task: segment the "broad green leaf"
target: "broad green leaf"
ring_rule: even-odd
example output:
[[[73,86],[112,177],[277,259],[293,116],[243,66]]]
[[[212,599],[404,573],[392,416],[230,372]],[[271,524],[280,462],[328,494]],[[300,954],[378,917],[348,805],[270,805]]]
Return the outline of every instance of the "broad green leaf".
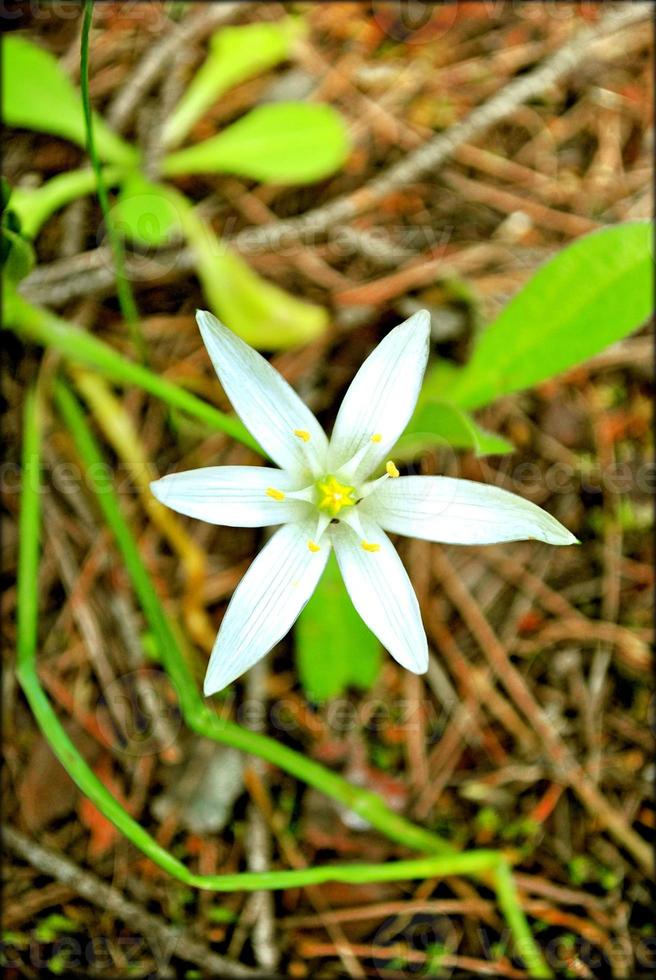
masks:
[[[296,625],[296,660],[301,683],[309,699],[316,702],[322,702],[341,693],[350,685],[367,690],[376,679],[380,661],[380,644],[358,615],[344,586],[335,557],[331,554],[324,573],[313,595],[303,610]]]
[[[171,154],[164,160],[163,173],[168,176],[196,173],[226,172],[261,181],[288,184],[312,183],[333,173],[346,161],[349,150],[349,143],[344,121],[338,112],[327,104],[277,103],[256,108],[214,137]]]
[[[229,248],[197,214],[183,195],[171,188],[170,192],[175,203],[183,232],[195,254],[197,272],[211,310],[229,327],[252,346],[272,350],[307,343],[322,334],[328,323],[328,313],[324,308],[296,298],[275,285],[263,279],[240,257]]]
[[[448,392],[449,400],[467,409],[483,406],[501,396],[532,386],[582,362],[641,326],[653,310],[652,281],[652,225],[647,222],[634,222],[609,227],[578,239],[540,268],[480,337],[471,359]]]
[[[289,57],[294,41],[304,32],[301,19],[288,17],[280,21],[268,23],[263,22],[219,29],[211,38],[208,57],[193,79],[164,127],[163,136],[164,145],[169,148],[180,143],[194,124],[213,103],[228,89],[273,67]]]
[[[252,346],[270,350],[289,347],[310,342],[322,334],[328,325],[328,313],[323,307],[301,300],[262,278],[240,257],[216,239],[219,250],[214,254],[200,259],[197,270],[211,308],[221,320]]]
[[[480,427],[470,415],[456,406],[443,402],[432,401],[425,404],[418,409],[392,453],[396,460],[405,460],[413,458],[418,453],[438,443],[444,442],[453,448],[473,450],[477,456],[497,454],[506,454],[514,451],[514,446],[505,439]]]
[[[147,246],[156,247],[166,244],[180,229],[180,220],[172,198],[168,191],[164,186],[152,182],[135,170],[123,183],[116,203],[112,211],[112,218],[117,229],[124,237]]]
[[[5,125],[35,130],[65,138],[85,148],[86,139],[81,96],[71,83],[53,55],[22,37],[8,34],[3,41],[2,102]],[[137,161],[138,153],[107,126],[99,116],[94,115],[94,134],[99,157],[105,161],[129,165]]]

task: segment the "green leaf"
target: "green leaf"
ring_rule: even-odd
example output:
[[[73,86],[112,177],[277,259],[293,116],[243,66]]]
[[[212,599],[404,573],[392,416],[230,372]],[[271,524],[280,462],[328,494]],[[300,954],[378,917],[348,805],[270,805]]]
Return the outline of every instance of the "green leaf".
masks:
[[[296,625],[296,660],[301,683],[309,699],[316,702],[322,702],[341,693],[350,685],[366,690],[374,683],[378,672],[380,660],[380,644],[358,615],[344,586],[336,559],[332,553],[323,575],[313,595],[303,610]]]
[[[3,39],[2,102],[5,125],[35,130],[65,138],[85,148],[86,140],[81,97],[68,78],[53,55],[18,35],[9,35]],[[105,161],[129,165],[137,162],[138,152],[109,128],[100,117],[94,116],[94,132],[99,156]]]
[[[221,29],[212,36],[208,57],[193,79],[164,127],[163,136],[164,145],[168,148],[180,143],[194,124],[203,114],[225,91],[247,79],[251,78],[289,58],[295,40],[303,33],[304,28],[301,19],[288,17],[273,23],[257,23]]]
[[[202,258],[197,268],[205,294],[217,316],[252,346],[270,350],[289,347],[310,342],[322,334],[328,325],[328,313],[323,307],[301,300],[262,278],[240,257],[221,243],[217,244],[223,250],[212,255],[208,263]]]
[[[470,415],[456,406],[445,402],[430,401],[418,409],[392,453],[397,460],[411,459],[420,452],[443,441],[453,448],[473,450],[477,456],[510,453],[514,451],[514,445],[505,439],[480,427]]]
[[[91,167],[64,172],[57,175],[36,188],[14,188],[12,198],[12,209],[20,219],[22,232],[26,237],[35,238],[43,224],[53,213],[72,201],[92,193],[96,190],[96,175]],[[120,182],[123,178],[125,171],[116,165],[104,168],[103,173],[106,186],[111,186]]]
[[[267,104],[256,108],[214,137],[169,155],[163,162],[163,173],[168,176],[194,173],[227,172],[260,181],[288,184],[312,183],[333,173],[346,161],[349,150],[349,142],[345,124],[340,114],[329,105],[294,103]]]
[[[328,313],[324,308],[299,299],[260,277],[247,263],[220,240],[181,194],[171,189],[183,231],[195,253],[196,269],[211,309],[226,325],[253,346],[269,350],[284,348],[310,342],[323,333],[328,323]]]
[[[7,207],[12,195],[12,188],[8,180],[4,176],[0,176],[0,209],[3,213]]]
[[[540,268],[480,337],[471,359],[448,394],[450,400],[462,407],[472,409],[486,404],[501,396],[532,386],[584,361],[641,326],[652,312],[652,225],[647,222],[634,222],[609,227],[578,239]]]
[[[111,213],[115,227],[124,237],[143,245],[157,247],[166,244],[181,228],[177,211],[172,198],[165,186],[148,181],[140,172],[134,171],[123,183],[116,203]]]
[[[19,234],[8,227],[3,220],[1,232],[1,244],[0,251],[2,262],[2,272],[3,284],[14,286],[29,274],[35,263],[35,256],[31,244]]]

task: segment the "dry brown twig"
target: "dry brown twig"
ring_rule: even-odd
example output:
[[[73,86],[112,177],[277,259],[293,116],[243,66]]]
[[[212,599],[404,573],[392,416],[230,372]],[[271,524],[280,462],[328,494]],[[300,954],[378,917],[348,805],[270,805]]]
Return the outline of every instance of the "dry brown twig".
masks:
[[[258,971],[243,966],[213,952],[203,943],[183,932],[166,924],[136,903],[126,898],[115,888],[108,885],[95,875],[80,868],[68,858],[43,847],[11,827],[4,824],[2,828],[2,837],[9,851],[27,862],[39,871],[72,888],[79,896],[120,919],[130,927],[139,931],[151,941],[153,955],[164,960],[163,969],[168,970],[172,955],[186,959],[201,966],[210,975],[232,977],[255,977],[264,975]]]
[[[433,172],[462,144],[480,135],[523,103],[541,94],[584,60],[594,54],[592,43],[651,15],[652,4],[641,2],[614,9],[608,13],[595,25],[582,28],[572,39],[533,71],[515,79],[490,99],[476,108],[462,121],[436,136],[385,171],[376,179],[353,193],[336,199],[295,219],[280,222],[262,229],[257,233],[249,229],[249,248],[274,247],[290,235],[302,238],[306,235],[316,236],[336,224],[350,221],[359,214],[371,209],[388,194],[412,183],[428,172]],[[239,234],[234,243],[239,249]]]
[[[502,684],[533,727],[537,736],[542,739],[545,751],[559,775],[575,792],[588,811],[634,858],[643,869],[651,870],[652,860],[651,847],[628,823],[623,814],[611,806],[573,756],[556,731],[550,720],[533,696],[520,672],[515,668],[486,618],[464,584],[443,550],[435,549],[432,556],[435,576],[477,641],[487,660]]]
[[[433,172],[463,144],[467,143],[507,116],[529,99],[539,95],[594,53],[594,42],[606,39],[615,32],[649,16],[651,4],[642,2],[611,10],[595,25],[583,28],[566,44],[537,68],[511,82],[491,98],[471,111],[466,118],[411,152],[369,184],[296,218],[278,221],[256,228],[250,227],[227,240],[243,254],[277,248],[282,242],[299,241],[320,235],[336,224],[345,224],[372,208],[388,194],[411,183],[427,172]],[[60,306],[76,297],[112,288],[114,273],[108,249],[103,246],[95,251],[38,268],[24,280],[21,290],[28,299]],[[170,274],[191,271],[194,265],[191,250],[184,248],[162,262],[156,259],[129,259],[127,265],[128,274],[137,281],[142,277],[148,277],[153,281]],[[142,69],[147,81],[146,90],[160,70],[160,60],[155,68]],[[135,88],[133,77],[129,92]]]

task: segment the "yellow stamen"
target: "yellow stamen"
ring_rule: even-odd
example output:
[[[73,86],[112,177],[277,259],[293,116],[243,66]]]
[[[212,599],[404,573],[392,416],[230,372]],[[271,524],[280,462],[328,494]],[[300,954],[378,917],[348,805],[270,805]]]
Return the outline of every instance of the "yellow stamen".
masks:
[[[320,551],[320,547],[317,543],[312,540],[308,540],[307,544],[308,548],[311,552],[316,553]]]
[[[311,437],[309,432],[305,430],[296,429],[294,431],[294,435],[301,439],[305,442],[309,442]]]
[[[368,552],[374,553],[380,551],[380,544],[368,542],[362,539],[361,544],[362,549]]]
[[[396,478],[400,475],[399,471],[393,461],[389,460],[386,464],[386,472],[390,478]]]
[[[343,508],[351,507],[357,502],[354,498],[355,488],[341,483],[333,475],[328,475],[316,483],[319,496],[317,503],[319,509],[334,518],[338,515]]]
[[[371,436],[371,442],[376,443],[380,443],[382,439],[382,435],[379,433],[375,433],[375,434]]]
[[[281,491],[277,489],[271,487],[266,490],[266,494],[272,498],[277,501],[283,501],[285,498],[285,494]]]

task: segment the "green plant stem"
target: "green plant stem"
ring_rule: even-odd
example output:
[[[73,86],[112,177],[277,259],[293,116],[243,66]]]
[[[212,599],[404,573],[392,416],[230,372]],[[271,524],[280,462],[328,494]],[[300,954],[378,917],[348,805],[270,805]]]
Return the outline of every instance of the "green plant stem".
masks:
[[[162,662],[175,688],[185,720],[197,733],[264,759],[330,796],[357,813],[390,838],[413,849],[440,853],[455,851],[453,847],[437,836],[411,823],[389,809],[376,794],[352,785],[341,777],[276,740],[244,728],[216,714],[201,697],[181,646],[180,639],[166,616],[128,525],[123,516],[114,489],[104,479],[102,485],[96,486],[97,500],[106,522],[112,531],[139,600],[156,641]],[[106,472],[106,463],[86,421],[83,410],[68,387],[59,381],[56,388],[57,406],[73,438],[82,462],[89,474]]]
[[[486,850],[444,854],[392,863],[317,867],[288,871],[250,872],[225,875],[196,875],[156,842],[119,804],[85,762],[66,733],[41,686],[36,671],[38,571],[40,520],[40,412],[35,390],[29,390],[25,410],[18,574],[18,643],[17,676],[39,724],[53,750],[82,791],[146,856],[179,880],[194,887],[217,891],[276,889],[337,881],[348,883],[402,880],[459,874],[481,876],[491,875],[498,881],[500,903],[532,977],[545,978],[551,975],[534,943],[517,897],[507,861],[502,852]],[[117,540],[150,625],[164,651],[169,651],[164,665],[171,669],[174,685],[188,684],[188,673],[181,667],[183,658],[123,516],[114,489],[108,486],[96,495],[102,511]],[[58,407],[68,424],[78,450],[87,470],[103,461],[78,401],[61,381],[55,390]],[[267,742],[281,750],[275,741],[244,731],[247,752]],[[182,708],[200,699],[192,683]],[[371,795],[351,786],[353,795],[364,799]],[[325,776],[334,777],[315,764],[311,764]],[[311,773],[298,770],[300,779]],[[273,762],[284,758],[273,752]],[[432,835],[425,835],[435,842],[444,843]],[[226,744],[238,744],[229,738]]]
[[[264,452],[239,420],[222,412],[179,386],[161,377],[144,366],[127,359],[102,341],[43,308],[31,304],[14,291],[4,290],[3,323],[25,341],[32,342],[56,351],[71,362],[91,367],[110,380],[123,386],[133,384],[154,395],[172,407],[184,411],[213,429],[224,432],[264,457]]]
[[[551,977],[552,973],[545,962],[539,949],[536,944],[520,903],[511,869],[508,862],[504,861],[496,866],[494,874],[494,884],[499,906],[513,934],[516,953],[521,957],[525,964],[531,977],[542,979]]]
[[[92,193],[97,188],[97,176],[94,169],[84,169],[74,170],[59,174],[35,189],[16,188],[12,191],[11,208],[19,217],[21,224],[21,233],[31,238],[35,238],[45,221],[56,211],[75,200]],[[120,183],[127,172],[126,168],[118,166],[103,167],[103,179],[107,187]]]
[[[122,239],[113,225],[108,194],[100,161],[96,149],[93,130],[93,120],[89,90],[89,38],[93,12],[93,0],[85,0],[84,4],[81,37],[81,90],[87,139],[87,148],[96,179],[97,191],[114,259],[117,290],[120,307],[136,348],[142,360],[146,358],[145,342],[139,327],[139,314],[131,286],[125,270],[125,254]]]

